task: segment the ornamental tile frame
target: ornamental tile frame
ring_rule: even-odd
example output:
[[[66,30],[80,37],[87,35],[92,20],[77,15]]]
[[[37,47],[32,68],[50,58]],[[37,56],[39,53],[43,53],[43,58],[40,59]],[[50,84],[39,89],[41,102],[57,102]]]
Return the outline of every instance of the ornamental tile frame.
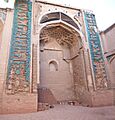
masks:
[[[95,86],[97,90],[100,89],[106,88],[108,87],[108,83],[107,78],[105,65],[102,51],[100,40],[99,34],[95,18],[95,16],[92,12],[86,11],[84,11],[84,17],[86,29],[87,38],[88,40],[90,52],[92,64],[93,69],[94,77]]]
[[[7,82],[7,93],[10,94],[14,94],[18,92],[29,92],[30,86],[30,70],[31,52],[31,25],[32,7],[32,3],[28,0],[22,1],[24,0],[17,0],[15,4],[14,14],[14,18],[12,32],[12,38],[10,48],[10,53],[8,66],[7,79],[6,84]]]

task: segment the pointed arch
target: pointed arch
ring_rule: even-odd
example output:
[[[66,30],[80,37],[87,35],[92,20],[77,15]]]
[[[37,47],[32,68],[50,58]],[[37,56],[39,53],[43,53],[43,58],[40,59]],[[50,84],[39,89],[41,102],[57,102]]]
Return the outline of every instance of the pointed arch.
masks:
[[[112,63],[112,62],[115,58],[115,55],[114,55],[110,58],[109,62]]]
[[[56,61],[55,60],[51,60],[49,63],[49,69],[52,73],[53,70],[53,72],[58,71],[58,65]]]
[[[41,24],[50,22],[55,21],[56,21],[60,20],[65,22],[76,28],[76,29],[80,30],[80,29],[77,23],[75,22],[74,21],[71,17],[61,12],[54,12],[46,14],[43,16],[42,17],[40,21]]]

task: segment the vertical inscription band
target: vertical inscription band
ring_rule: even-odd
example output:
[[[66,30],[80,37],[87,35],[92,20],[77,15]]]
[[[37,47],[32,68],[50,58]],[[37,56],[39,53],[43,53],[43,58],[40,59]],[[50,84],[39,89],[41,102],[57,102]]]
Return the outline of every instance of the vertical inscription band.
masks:
[[[85,20],[86,30],[88,38],[88,40],[90,51],[92,62],[94,74],[95,80],[96,89],[100,89],[108,87],[107,86],[107,78],[106,73],[104,60],[101,47],[99,34],[97,28],[95,17],[95,15],[89,12],[86,12],[84,11]]]
[[[8,65],[7,78],[7,93],[12,94],[14,94],[18,92],[27,92],[29,91],[30,77],[30,70],[31,52],[31,25],[32,7],[32,3],[28,0],[17,0],[15,4],[14,16],[13,23],[12,33],[12,37],[10,45],[10,52]]]

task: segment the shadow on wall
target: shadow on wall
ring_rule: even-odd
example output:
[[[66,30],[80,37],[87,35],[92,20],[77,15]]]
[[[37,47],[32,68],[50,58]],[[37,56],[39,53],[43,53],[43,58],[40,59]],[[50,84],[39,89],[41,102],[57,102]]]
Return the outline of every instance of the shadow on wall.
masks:
[[[50,89],[49,89],[45,87],[39,87],[39,84],[38,87],[38,103],[48,103],[52,105],[52,104],[56,104],[57,102],[57,101]]]

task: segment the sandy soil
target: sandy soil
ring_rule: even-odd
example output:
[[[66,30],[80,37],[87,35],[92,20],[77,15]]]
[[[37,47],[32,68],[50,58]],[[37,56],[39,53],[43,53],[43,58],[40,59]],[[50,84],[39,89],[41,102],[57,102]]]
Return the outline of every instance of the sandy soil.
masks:
[[[115,106],[101,107],[93,108],[78,106],[62,105],[57,105],[53,108],[45,111],[35,112],[37,113],[20,114],[14,114],[4,115],[0,115],[0,120],[115,120]]]

